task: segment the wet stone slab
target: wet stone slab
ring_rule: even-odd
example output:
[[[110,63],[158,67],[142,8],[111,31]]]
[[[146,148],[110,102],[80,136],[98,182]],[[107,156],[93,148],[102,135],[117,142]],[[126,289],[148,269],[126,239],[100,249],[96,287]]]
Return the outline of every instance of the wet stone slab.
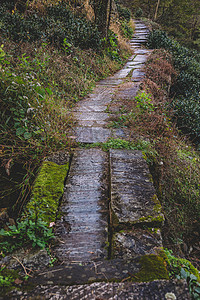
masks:
[[[160,204],[156,196],[147,164],[143,157],[142,151],[122,150],[115,150],[111,149],[109,153],[110,153],[111,186],[111,207],[113,214],[113,226],[127,226],[133,224],[143,224],[141,223],[149,224],[156,224],[160,227],[163,222],[164,218],[162,213]]]
[[[107,257],[107,252],[105,248],[107,240],[107,223],[108,215],[107,192],[108,187],[107,186],[106,170],[107,166],[107,157],[106,153],[98,149],[85,149],[83,150],[76,150],[72,160],[72,162],[68,178],[66,182],[65,190],[60,209],[61,219],[57,221],[55,233],[60,242],[58,246],[55,247],[55,252],[60,261],[89,261],[101,257]]]
[[[161,234],[159,229],[155,229],[153,228],[148,230],[136,229],[136,228],[131,231],[124,231],[117,233],[114,234],[113,243],[113,252],[115,258],[120,258],[125,260],[133,258],[139,256],[151,254],[157,254],[156,250],[160,247],[162,247],[162,241]]]
[[[99,112],[87,111],[88,112],[82,111],[84,112],[78,112],[74,113],[74,114],[79,121],[102,121],[106,120],[109,116],[108,114],[103,112]]]
[[[137,55],[135,59],[134,60],[135,64],[138,63],[145,63],[147,61],[148,57],[148,55]]]
[[[150,50],[142,49],[138,49],[133,52],[136,54],[147,54],[151,52]]]

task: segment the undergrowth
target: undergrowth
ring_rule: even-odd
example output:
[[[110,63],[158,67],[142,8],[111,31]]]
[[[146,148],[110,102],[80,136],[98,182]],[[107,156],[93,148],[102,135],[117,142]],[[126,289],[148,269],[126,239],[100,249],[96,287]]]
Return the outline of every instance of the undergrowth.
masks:
[[[42,5],[35,8],[30,7],[25,14],[16,9],[12,10],[5,6],[1,6],[0,11],[1,18],[0,41],[0,134],[1,141],[0,150],[1,174],[7,182],[13,181],[12,188],[0,195],[2,199],[14,190],[22,189],[16,202],[22,206],[26,202],[31,190],[32,181],[43,158],[53,152],[70,148],[74,142],[68,137],[71,136],[70,131],[74,124],[73,116],[70,112],[74,105],[88,93],[94,87],[95,82],[109,75],[118,69],[131,53],[125,42],[119,44],[117,35],[111,32],[108,41],[100,41],[98,33],[93,25],[83,16],[73,12],[64,3],[57,5]],[[28,172],[18,184],[11,179],[15,163],[23,165]],[[95,49],[84,49],[86,45]],[[123,40],[122,35],[119,40]]]

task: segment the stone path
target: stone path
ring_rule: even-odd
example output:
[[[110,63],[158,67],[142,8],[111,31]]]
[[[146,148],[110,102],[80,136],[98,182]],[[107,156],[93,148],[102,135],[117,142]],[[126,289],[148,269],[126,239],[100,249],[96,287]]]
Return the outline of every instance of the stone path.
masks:
[[[130,42],[131,47],[134,53],[130,58],[123,68],[113,75],[99,82],[93,92],[85,99],[79,102],[74,112],[74,116],[77,118],[78,124],[75,133],[77,137],[77,141],[83,143],[89,143],[104,142],[110,137],[119,137],[120,133],[116,131],[106,128],[107,122],[109,115],[106,111],[107,106],[111,103],[113,94],[116,92],[117,87],[121,84],[127,80],[127,76],[131,76],[132,84],[132,89],[134,89],[134,97],[139,89],[139,84],[136,85],[136,83],[140,83],[144,77],[144,73],[141,69],[146,61],[151,50],[141,48],[141,45],[146,41],[146,37],[148,33],[147,27],[141,24],[136,22],[136,29],[134,38]],[[135,90],[135,86],[137,87]]]
[[[73,155],[60,210],[61,219],[57,221],[55,233],[59,241],[54,250],[61,264],[39,273],[30,281],[34,286],[34,291],[11,294],[11,299],[37,299],[56,299],[97,299],[101,300],[108,299],[166,299],[166,293],[174,293],[179,300],[186,300],[190,298],[185,281],[169,281],[165,264],[158,252],[162,244],[160,229],[164,220],[147,165],[141,151],[115,150],[110,149],[108,153],[97,148],[92,149],[76,149]],[[93,92],[85,99],[79,102],[74,112],[77,122],[75,133],[78,142],[89,144],[106,141],[111,137],[123,136],[123,132],[107,128],[109,115],[106,110],[112,99],[113,94],[117,91],[118,97],[131,99],[135,97],[144,76],[143,66],[147,59],[150,51],[143,48],[149,29],[142,23],[136,20],[136,28],[134,37],[130,42],[134,54],[120,71],[106,79],[99,82]],[[127,80],[127,75],[129,79],[128,88],[121,90],[117,88]],[[125,282],[130,281],[151,281],[141,283]]]

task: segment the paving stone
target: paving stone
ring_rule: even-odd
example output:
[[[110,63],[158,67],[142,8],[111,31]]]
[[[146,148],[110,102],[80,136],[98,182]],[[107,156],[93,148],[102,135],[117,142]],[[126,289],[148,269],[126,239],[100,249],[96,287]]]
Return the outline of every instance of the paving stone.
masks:
[[[130,86],[126,88],[118,91],[115,96],[117,100],[118,99],[130,99],[130,100],[134,99],[139,89],[140,85],[138,84],[132,83],[132,86],[128,85]]]
[[[129,67],[128,69],[126,64],[123,69],[117,72],[113,77],[116,78],[126,78],[130,72],[131,71]]]
[[[134,60],[135,63],[145,63],[147,61],[148,57],[148,55],[137,55],[135,59]]]
[[[146,230],[135,228],[131,231],[125,231],[127,230],[117,233],[115,233],[113,239],[113,253],[115,258],[120,258],[125,260],[133,258],[139,256],[151,254],[157,254],[156,250],[160,247],[162,247],[162,240],[160,231],[161,230],[152,228],[153,229]]]
[[[117,86],[122,83],[122,80],[120,79],[116,79],[113,77],[114,78],[109,78],[102,80],[98,82],[98,85],[109,86]]]
[[[78,119],[78,120],[82,121],[86,120],[91,121],[103,121],[105,120],[110,116],[106,113],[102,112],[86,111],[88,112],[82,111],[84,112],[75,112],[74,114]]]
[[[107,280],[120,281],[125,279],[131,274],[135,274],[139,272],[141,268],[141,264],[139,262],[139,258],[135,258],[127,261],[120,259],[106,260],[98,259],[92,262],[86,262],[76,261],[59,266],[50,268],[44,272],[37,274],[37,277],[30,279],[30,284],[38,284],[42,281],[42,284],[48,284],[49,280],[55,285],[63,285],[82,284],[103,280]]]
[[[77,126],[75,135],[78,137],[75,139],[79,142],[84,143],[93,143],[102,142],[100,143],[106,142],[111,135],[111,130],[109,129],[98,127],[78,127]]]
[[[164,218],[161,212],[161,207],[155,194],[155,190],[153,186],[147,164],[143,157],[142,151],[122,150],[117,150],[111,149],[110,152],[111,185],[111,206],[113,213],[113,222],[114,226],[126,225],[145,223],[156,223],[160,226],[163,222]]]
[[[89,261],[95,259],[100,256],[106,257],[107,253],[105,249],[107,238],[107,221],[108,217],[107,190],[108,189],[106,181],[104,178],[106,170],[106,153],[98,149],[84,149],[82,150],[76,150],[72,162],[68,178],[66,184],[63,198],[60,209],[61,219],[57,221],[55,233],[58,238],[62,241],[55,249],[57,257],[62,261]]]
[[[145,75],[145,72],[140,69],[135,69],[132,74],[132,79],[136,80],[137,79],[141,80],[144,79]]]
[[[152,51],[144,49],[143,49],[138,49],[133,52],[138,55],[139,54],[148,54]]]
[[[19,299],[21,300],[26,299],[37,299],[42,300],[46,299],[55,300],[57,299],[62,300],[62,299],[67,300],[165,300],[168,294],[172,297],[167,299],[188,300],[191,299],[186,282],[187,281],[181,280],[173,280],[169,281],[165,280],[155,280],[157,281],[142,283],[137,283],[125,282],[121,283],[97,282],[89,284],[68,286],[53,285],[49,285],[45,284],[36,286],[34,291],[25,292],[23,296],[19,291],[12,292],[8,298],[12,300]]]

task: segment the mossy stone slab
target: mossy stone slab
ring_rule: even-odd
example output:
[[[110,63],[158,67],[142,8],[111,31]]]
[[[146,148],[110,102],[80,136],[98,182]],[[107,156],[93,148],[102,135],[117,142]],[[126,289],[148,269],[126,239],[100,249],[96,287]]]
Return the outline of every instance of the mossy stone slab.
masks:
[[[161,206],[157,198],[150,173],[146,162],[141,151],[125,150],[120,150],[110,149],[110,155],[111,185],[111,207],[113,214],[112,221],[114,226],[138,224],[145,223],[155,224],[159,226],[163,223],[164,217],[161,211]]]
[[[97,281],[113,281],[118,282],[122,281],[127,280],[138,282],[146,282],[159,279],[169,279],[168,272],[166,268],[166,264],[164,260],[161,256],[152,254],[125,261],[121,259],[103,260],[97,260],[93,262],[85,262],[74,261],[73,263],[69,263],[54,267],[39,275],[31,280],[33,283],[37,283],[48,284],[49,281],[57,285],[65,285],[82,284],[89,283]]]
[[[31,217],[33,220],[37,217],[44,221],[49,223],[51,222],[55,222],[57,212],[59,204],[60,198],[62,197],[64,190],[64,183],[69,167],[69,162],[65,163],[60,165],[52,161],[44,161],[40,169],[34,184],[30,201],[26,206],[25,212],[31,211]],[[64,161],[66,162],[66,156]],[[55,160],[57,159],[55,156]]]

